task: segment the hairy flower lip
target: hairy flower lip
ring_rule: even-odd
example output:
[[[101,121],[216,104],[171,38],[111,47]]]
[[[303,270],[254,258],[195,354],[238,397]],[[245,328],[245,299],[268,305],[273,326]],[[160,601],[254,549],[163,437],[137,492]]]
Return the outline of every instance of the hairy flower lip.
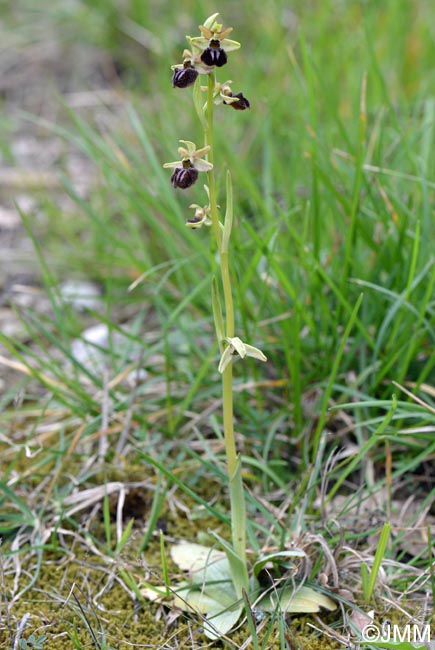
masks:
[[[226,53],[224,49],[220,47],[219,42],[217,41],[218,45],[210,45],[202,52],[201,57],[201,61],[208,66],[212,66],[221,67],[226,64],[228,59]]]
[[[198,171],[193,166],[189,164],[189,166],[177,167],[174,171],[171,177],[171,182],[174,188],[186,189],[190,187],[197,181],[198,177]]]
[[[173,73],[172,80],[172,87],[184,88],[188,87],[194,84],[199,73],[191,64],[186,62],[182,68],[176,68]]]

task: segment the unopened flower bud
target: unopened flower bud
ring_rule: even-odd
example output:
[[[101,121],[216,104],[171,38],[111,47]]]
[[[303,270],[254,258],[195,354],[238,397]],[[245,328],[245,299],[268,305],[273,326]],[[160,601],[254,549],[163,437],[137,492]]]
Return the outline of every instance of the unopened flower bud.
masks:
[[[235,94],[231,93],[230,97],[233,98],[232,101],[228,101],[224,100],[223,103],[227,105],[231,105],[235,110],[245,110],[249,108],[250,104],[248,100],[244,97],[242,92]]]
[[[204,222],[204,220],[201,216],[197,215],[194,215],[194,216],[187,219],[186,222],[186,226],[192,229],[194,229],[198,228],[202,226]]]

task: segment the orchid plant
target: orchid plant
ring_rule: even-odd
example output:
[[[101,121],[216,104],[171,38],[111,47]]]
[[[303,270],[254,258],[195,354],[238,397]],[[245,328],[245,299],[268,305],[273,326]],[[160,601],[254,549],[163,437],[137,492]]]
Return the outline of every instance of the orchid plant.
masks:
[[[171,587],[173,605],[189,612],[197,612],[204,616],[204,631],[209,638],[215,639],[227,633],[238,622],[244,608],[250,617],[250,603],[257,602],[262,611],[273,611],[278,607],[291,611],[318,611],[320,605],[332,610],[336,606],[331,599],[306,587],[277,589],[264,593],[260,591],[257,575],[267,563],[306,555],[301,549],[294,548],[258,558],[250,573],[247,560],[246,537],[247,522],[241,458],[237,450],[234,429],[233,400],[233,365],[236,360],[250,357],[265,362],[267,358],[260,349],[241,340],[235,333],[235,324],[232,283],[229,261],[231,236],[233,225],[233,192],[230,172],[226,176],[226,208],[224,220],[220,218],[216,186],[213,135],[213,122],[215,106],[220,104],[241,111],[251,107],[242,92],[233,93],[230,81],[218,82],[215,71],[228,63],[228,54],[240,48],[240,44],[228,38],[233,28],[224,28],[218,21],[219,14],[214,13],[199,28],[201,35],[197,37],[186,36],[190,48],[184,50],[182,63],[173,66],[172,86],[178,90],[193,86],[193,103],[204,134],[204,144],[199,149],[192,141],[180,140],[181,145],[178,149],[180,159],[163,165],[173,171],[170,179],[174,188],[188,190],[197,182],[200,172],[207,174],[206,205],[190,204],[194,212],[185,223],[190,228],[209,227],[219,259],[220,279],[214,278],[212,285],[212,307],[216,333],[220,354],[218,369],[222,376],[223,425],[231,515],[231,544],[214,533],[216,548],[209,548],[193,543],[181,543],[171,548],[172,558],[182,570],[189,571],[188,580]],[[152,599],[161,598],[161,593],[147,589],[145,594]],[[200,79],[205,76],[208,84],[202,87]]]

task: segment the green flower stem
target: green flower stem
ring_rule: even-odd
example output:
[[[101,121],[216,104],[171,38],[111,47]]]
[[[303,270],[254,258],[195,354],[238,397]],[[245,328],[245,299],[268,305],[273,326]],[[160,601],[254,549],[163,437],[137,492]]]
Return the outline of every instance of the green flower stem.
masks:
[[[240,585],[241,589],[248,590],[248,577],[246,551],[246,508],[240,463],[240,458],[237,456],[233,423],[233,400],[232,377],[232,364],[229,364],[223,373],[222,381],[223,391],[223,406],[224,434],[229,482],[231,514],[231,528],[233,549],[239,560],[237,571],[238,576],[234,576],[235,586]]]
[[[236,472],[237,466],[237,456],[235,439],[233,421],[233,401],[232,378],[232,364],[230,363],[223,372],[222,377],[223,409],[223,420],[226,451],[228,470],[230,481]]]
[[[235,334],[234,321],[234,312],[232,295],[231,284],[231,278],[229,268],[229,264],[228,253],[221,251],[220,255],[221,265],[221,272],[224,294],[225,312],[226,334],[227,338],[233,338]]]
[[[214,164],[213,133],[213,111],[214,105],[213,98],[215,83],[215,74],[211,72],[208,76],[207,113],[207,129],[205,132],[205,145],[211,146],[207,156],[209,162]],[[222,242],[222,232],[219,223],[216,192],[214,169],[207,172],[208,180],[212,226],[219,253],[221,252]]]
[[[224,434],[231,507],[232,544],[234,552],[238,559],[238,570],[234,582],[242,589],[248,590],[248,576],[246,556],[246,507],[239,458],[237,452],[234,432],[232,364],[230,362],[222,374],[223,416]],[[230,338],[234,337],[234,312],[228,251],[222,248],[222,230],[219,222],[214,168],[208,172],[208,181],[212,227],[220,259],[221,276],[224,296],[225,316],[225,335]],[[215,78],[214,73],[209,73],[208,79],[207,108],[207,128],[205,132],[205,144],[210,146],[208,157],[209,162],[213,163],[214,159],[213,142],[213,118]]]

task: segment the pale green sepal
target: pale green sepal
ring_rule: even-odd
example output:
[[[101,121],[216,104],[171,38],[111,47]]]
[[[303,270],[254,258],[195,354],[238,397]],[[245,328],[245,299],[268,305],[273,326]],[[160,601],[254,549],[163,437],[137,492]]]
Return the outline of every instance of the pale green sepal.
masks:
[[[204,50],[208,45],[208,39],[202,36],[198,37],[187,37],[192,49],[196,48],[200,52]]]
[[[185,224],[186,227],[190,229],[195,230],[201,228],[204,224],[204,222],[191,222],[187,221]]]
[[[211,29],[216,21],[219,15],[219,13],[216,13],[211,15],[204,21],[203,25],[208,29]]]
[[[194,161],[194,166],[198,171],[204,172],[207,172],[213,169],[213,164],[203,159],[199,159]]]
[[[240,43],[226,38],[221,41],[220,42],[221,47],[227,52],[234,51],[238,49],[241,47]]]
[[[222,242],[222,246],[221,253],[228,253],[230,237],[231,235],[233,220],[233,197],[231,175],[229,171],[227,171],[226,186],[226,192],[227,196],[226,209]]]
[[[175,161],[173,162],[164,163],[163,165],[163,168],[175,168],[180,167],[181,161]]]
[[[206,154],[210,151],[211,147],[210,145],[207,145],[193,152],[193,157],[196,158],[194,159],[199,158]]]
[[[178,149],[179,153],[184,154],[192,158],[196,151],[196,144],[190,141],[180,140],[178,141],[186,146],[184,147],[179,147]]]
[[[244,344],[246,356],[255,358],[264,362],[266,362],[267,358],[261,350],[255,347],[248,344]]]
[[[197,150],[195,143],[189,141],[181,140],[179,141],[186,146],[178,147],[178,152],[182,158],[181,160],[163,164],[163,168],[171,168],[183,167],[183,162],[188,161],[199,171],[206,172],[210,171],[213,167],[211,163],[200,157],[204,155],[207,155],[210,150],[210,146],[208,145]]]
[[[232,358],[233,350],[230,345],[227,345],[222,354],[220,360],[218,368],[218,372],[222,374],[225,370],[227,366],[231,363]]]
[[[216,279],[217,278],[213,277],[212,284],[212,305],[215,328],[220,351],[221,355],[223,351],[223,346],[222,342],[224,338],[224,322],[220,297],[218,284]]]
[[[275,562],[276,560],[280,560],[297,557],[302,558],[306,557],[306,553],[299,549],[294,549],[292,550],[281,551],[262,556],[253,566],[253,571],[255,576],[257,576],[263,567],[269,562]]]
[[[215,103],[219,103],[220,104],[224,100],[227,105],[231,105],[230,104],[239,102],[239,98],[237,97],[228,97],[222,93],[221,93],[215,101]]]
[[[200,81],[200,77],[198,76],[195,82],[193,92],[193,101],[195,109],[201,123],[203,130],[206,131],[208,127],[207,126],[207,120],[204,113],[204,105]]]
[[[246,356],[255,358],[261,361],[267,361],[267,358],[261,350],[255,347],[245,343],[238,337],[226,337],[225,340],[228,344],[222,354],[218,368],[219,373],[223,373],[225,369],[232,360],[233,355],[237,353],[243,360]]]
[[[242,359],[246,356],[246,347],[242,340],[238,337],[233,337],[231,338],[226,338],[227,343],[228,341],[229,346],[233,348]]]
[[[272,613],[278,610],[288,613],[315,613],[319,612],[321,607],[332,611],[336,609],[337,605],[331,598],[309,587],[303,586],[295,589],[293,586],[290,586],[272,590],[258,603],[261,608],[267,612]]]

